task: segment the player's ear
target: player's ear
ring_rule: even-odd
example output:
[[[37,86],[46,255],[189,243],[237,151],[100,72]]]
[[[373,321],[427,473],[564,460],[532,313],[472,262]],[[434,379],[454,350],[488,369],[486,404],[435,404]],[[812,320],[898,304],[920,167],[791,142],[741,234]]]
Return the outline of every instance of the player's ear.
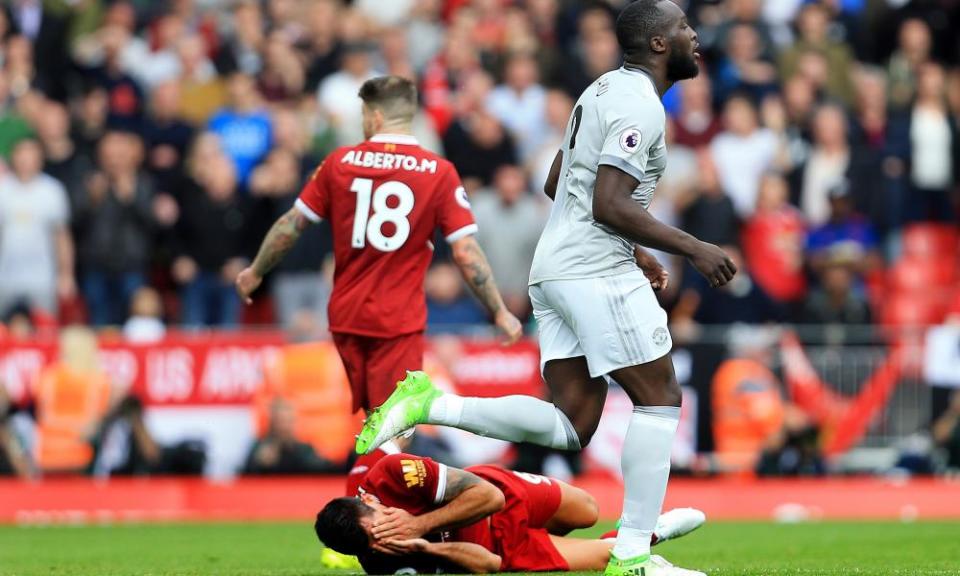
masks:
[[[664,36],[660,35],[655,35],[651,37],[649,42],[651,51],[656,54],[662,54],[666,52],[668,45],[667,40]]]

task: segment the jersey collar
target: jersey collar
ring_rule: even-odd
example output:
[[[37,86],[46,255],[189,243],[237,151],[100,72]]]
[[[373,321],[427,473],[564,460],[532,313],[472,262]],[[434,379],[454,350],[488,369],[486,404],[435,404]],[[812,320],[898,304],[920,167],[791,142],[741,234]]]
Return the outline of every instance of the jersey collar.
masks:
[[[369,139],[371,142],[380,143],[387,143],[405,145],[419,145],[418,141],[414,136],[410,135],[398,134],[381,133],[373,136]]]
[[[629,68],[625,66],[621,66],[620,70],[628,74],[641,76],[645,78],[649,81],[653,88],[655,93],[659,96],[661,96],[652,76],[644,70]]]

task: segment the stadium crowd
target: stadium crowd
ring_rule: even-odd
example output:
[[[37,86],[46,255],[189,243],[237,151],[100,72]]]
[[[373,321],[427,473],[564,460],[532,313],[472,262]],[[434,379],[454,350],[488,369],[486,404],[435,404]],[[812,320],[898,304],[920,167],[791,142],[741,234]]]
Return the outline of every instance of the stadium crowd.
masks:
[[[329,232],[319,226],[271,278],[272,308],[244,314],[231,284],[273,218],[291,205],[306,177],[333,147],[361,140],[357,89],[364,80],[383,72],[416,78],[423,103],[417,126],[419,141],[451,158],[464,179],[480,225],[480,238],[511,308],[523,317],[529,313],[525,277],[549,205],[538,191],[561,140],[574,99],[593,79],[621,62],[612,26],[617,2],[470,0],[271,0],[267,1],[179,0],[170,2],[13,0],[0,13],[0,172],[0,313],[6,321],[27,310],[35,318],[116,326],[134,317],[131,332],[156,330],[156,319],[191,327],[274,321],[313,334],[322,330],[331,269]],[[960,161],[956,116],[960,111],[960,69],[953,31],[960,15],[950,2],[726,0],[683,2],[700,34],[707,73],[674,89],[664,99],[670,118],[669,166],[653,209],[659,217],[734,252],[744,271],[726,290],[711,292],[694,276],[672,264],[674,290],[663,296],[677,326],[790,320],[869,324],[872,310],[863,296],[871,277],[896,254],[898,234],[912,222],[957,221],[956,184]],[[456,330],[482,321],[482,310],[468,297],[441,250],[427,283],[432,329]]]
[[[0,327],[15,337],[43,324],[122,326],[129,339],[153,340],[169,326],[209,327],[278,323],[300,340],[323,334],[332,273],[332,244],[324,224],[311,228],[272,275],[258,306],[243,308],[232,284],[272,222],[292,206],[305,180],[333,148],[362,140],[358,88],[367,80],[384,72],[415,78],[421,93],[415,134],[424,147],[444,153],[461,173],[480,229],[479,237],[510,310],[528,319],[527,275],[550,202],[540,191],[579,94],[598,76],[622,62],[612,24],[622,1],[528,0],[73,0],[10,0],[0,13]],[[667,92],[669,165],[651,209],[659,218],[730,251],[742,273],[716,292],[669,255],[661,255],[672,274],[671,288],[661,295],[679,342],[707,324],[780,322],[868,325],[898,307],[876,307],[909,235],[953,238],[946,264],[906,268],[905,278],[918,278],[926,298],[900,298],[898,304],[927,307],[902,316],[924,323],[960,317],[960,292],[954,288],[960,166],[960,49],[953,32],[960,27],[960,8],[947,0],[681,0],[699,34],[705,73]],[[467,293],[442,241],[426,281],[431,331],[459,333],[486,323],[483,310]],[[125,423],[149,461],[161,462],[165,450],[141,435],[140,406],[133,401],[119,405],[103,424]],[[269,437],[253,448],[247,466],[251,472],[279,459],[284,441]],[[943,441],[956,442],[956,421],[945,416],[936,432]],[[328,466],[293,446],[289,453],[319,469]],[[191,448],[184,445],[169,457],[190,460]],[[284,437],[283,405],[273,435]]]

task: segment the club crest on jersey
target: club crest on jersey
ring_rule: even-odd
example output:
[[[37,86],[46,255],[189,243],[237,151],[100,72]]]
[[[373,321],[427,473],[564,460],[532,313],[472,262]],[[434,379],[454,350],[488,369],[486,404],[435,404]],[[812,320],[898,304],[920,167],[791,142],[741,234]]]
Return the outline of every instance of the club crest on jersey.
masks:
[[[623,150],[628,153],[634,153],[639,149],[642,139],[641,132],[635,128],[628,128],[621,133],[619,140],[620,145]]]
[[[471,207],[467,193],[464,187],[460,186],[455,191],[455,199],[458,204],[462,207],[469,210]]]

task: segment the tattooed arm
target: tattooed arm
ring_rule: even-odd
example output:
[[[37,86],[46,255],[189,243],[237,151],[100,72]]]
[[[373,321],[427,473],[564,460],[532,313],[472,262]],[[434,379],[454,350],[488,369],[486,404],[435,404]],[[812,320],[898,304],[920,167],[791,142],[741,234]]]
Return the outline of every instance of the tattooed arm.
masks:
[[[470,288],[473,292],[494,318],[495,324],[506,334],[506,344],[513,344],[522,334],[522,327],[516,317],[508,311],[498,290],[485,254],[473,236],[467,236],[453,242],[452,247],[453,258]]]
[[[379,543],[391,540],[404,540],[472,524],[502,509],[506,501],[501,490],[491,483],[468,471],[451,467],[446,467],[446,480],[438,497],[442,505],[436,509],[418,516],[414,516],[399,508],[387,508],[383,510],[381,518],[372,528],[372,534]]]
[[[295,244],[302,233],[311,223],[297,208],[292,208],[277,220],[268,232],[253,263],[238,275],[235,283],[237,291],[246,304],[250,304],[253,300],[249,297],[259,286],[263,278],[289,251]]]

